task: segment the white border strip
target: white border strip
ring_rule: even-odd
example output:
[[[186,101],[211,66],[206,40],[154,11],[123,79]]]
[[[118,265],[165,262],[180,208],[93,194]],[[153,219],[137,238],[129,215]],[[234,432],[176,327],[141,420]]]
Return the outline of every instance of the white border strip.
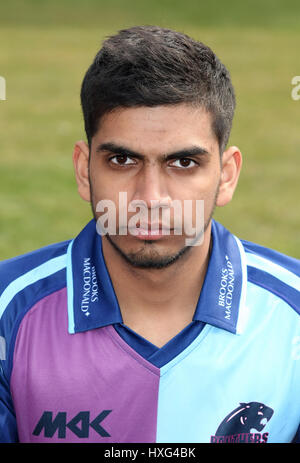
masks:
[[[2,336],[0,336],[0,360],[6,360],[6,341],[4,337]]]
[[[246,325],[248,318],[249,314],[249,310],[246,304],[247,282],[248,278],[247,277],[247,262],[246,258],[245,251],[241,242],[235,235],[233,235],[238,247],[240,255],[241,260],[242,276],[242,283],[240,300],[238,318],[236,326],[236,334],[242,334]]]
[[[28,286],[59,271],[66,266],[66,254],[65,254],[58,257],[51,259],[29,271],[13,281],[8,285],[2,294],[0,298],[0,318],[1,318],[6,308],[14,297],[17,294]]]
[[[268,273],[290,286],[300,291],[300,278],[296,275],[290,271],[279,265],[263,257],[247,252],[246,254],[246,258],[249,266],[252,266]]]
[[[73,304],[73,296],[74,292],[73,287],[72,262],[72,249],[73,241],[75,240],[72,240],[69,245],[67,251],[67,294],[68,316],[68,331],[71,335],[75,333],[74,311]]]

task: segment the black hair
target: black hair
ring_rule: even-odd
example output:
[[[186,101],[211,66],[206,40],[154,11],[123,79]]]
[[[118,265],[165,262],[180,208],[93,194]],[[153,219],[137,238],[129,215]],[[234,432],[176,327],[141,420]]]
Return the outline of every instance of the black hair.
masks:
[[[225,148],[230,134],[235,107],[235,96],[229,72],[210,48],[202,43],[191,38],[185,34],[156,26],[137,26],[123,30],[105,40],[103,44],[86,73],[82,83],[81,92],[81,103],[83,112],[86,135],[90,147],[92,138],[98,130],[100,120],[103,115],[119,107],[127,107],[169,105],[183,103],[201,106],[212,115],[212,127],[218,141],[221,154]]]

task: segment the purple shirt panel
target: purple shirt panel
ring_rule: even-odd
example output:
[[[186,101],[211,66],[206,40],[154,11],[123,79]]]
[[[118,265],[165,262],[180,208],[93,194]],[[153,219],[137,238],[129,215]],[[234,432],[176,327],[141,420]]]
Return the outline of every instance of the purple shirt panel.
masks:
[[[112,326],[108,326],[75,334],[68,334],[67,292],[65,288],[44,298],[32,307],[22,320],[16,339],[11,380],[11,390],[15,408],[20,442],[155,442],[160,370],[141,357],[118,335]]]

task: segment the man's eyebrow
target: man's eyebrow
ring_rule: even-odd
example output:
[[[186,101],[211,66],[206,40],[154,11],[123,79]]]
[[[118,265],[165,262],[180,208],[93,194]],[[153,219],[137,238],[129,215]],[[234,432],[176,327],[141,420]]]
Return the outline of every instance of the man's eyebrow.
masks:
[[[186,158],[192,156],[209,156],[210,154],[205,148],[198,146],[192,146],[194,147],[186,148],[165,155],[166,160],[172,159],[177,158],[175,159]]]
[[[102,152],[100,151],[113,153],[117,155],[123,155],[130,156],[143,159],[145,156],[130,149],[124,146],[109,142],[110,143],[104,143],[97,146],[96,151],[98,153]]]
[[[97,153],[104,152],[108,152],[113,153],[117,155],[129,156],[134,157],[138,159],[145,159],[146,156],[131,149],[124,146],[115,144],[115,143],[110,142],[108,143],[104,143],[97,146],[96,151]],[[161,159],[166,160],[184,158],[192,156],[207,156],[211,154],[204,148],[196,145],[190,147],[184,148],[177,151],[165,154],[161,156]]]

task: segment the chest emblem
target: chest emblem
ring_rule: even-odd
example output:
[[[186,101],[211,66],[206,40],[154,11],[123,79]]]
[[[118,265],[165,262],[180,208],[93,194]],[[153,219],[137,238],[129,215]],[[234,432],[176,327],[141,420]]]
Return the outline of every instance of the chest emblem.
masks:
[[[240,406],[235,409],[226,416],[219,426],[214,436],[211,436],[211,442],[229,442],[262,443],[267,442],[268,437],[268,433],[261,434],[261,432],[271,418],[274,412],[273,409],[262,403],[256,402],[250,402],[248,403],[240,403]]]

